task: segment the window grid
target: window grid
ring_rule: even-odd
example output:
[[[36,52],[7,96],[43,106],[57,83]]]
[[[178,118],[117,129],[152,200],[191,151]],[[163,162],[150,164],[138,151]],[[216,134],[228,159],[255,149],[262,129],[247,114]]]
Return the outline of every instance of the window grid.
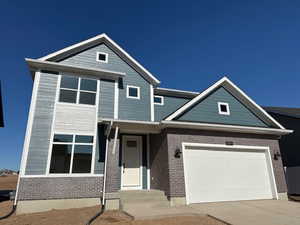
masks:
[[[82,92],[87,93],[91,93],[96,95],[97,94],[98,86],[96,90],[96,91],[81,90],[80,87],[82,79],[82,77],[81,79],[79,76],[78,81],[77,89],[69,88],[60,87],[60,91],[63,90],[72,91],[76,91],[76,102],[74,103],[60,101],[58,102],[69,104],[75,104],[86,105],[90,105],[92,104],[88,104],[80,103],[80,93]],[[95,95],[95,100],[96,100],[96,96]],[[92,105],[96,105],[96,101],[95,103],[95,104]],[[98,81],[96,80],[95,80],[96,82]],[[91,78],[90,80],[92,80]]]
[[[76,137],[81,135],[72,135],[72,142],[58,142],[53,140],[52,145],[52,149],[53,147],[53,145],[72,145],[71,155],[70,164],[69,173],[57,173],[60,174],[79,174],[77,173],[72,173],[73,167],[73,163],[74,155],[75,145],[88,146],[94,146],[94,138],[96,138],[92,135],[86,135],[88,136],[92,136],[93,138],[93,143],[80,143],[75,141]],[[92,168],[93,170],[92,166],[93,162],[92,164],[93,159],[94,158],[92,157],[90,173],[78,173],[81,174],[91,174],[93,173]],[[50,165],[48,174],[57,174],[55,173],[50,173],[51,167]],[[50,163],[51,161],[53,159],[50,159]],[[93,156],[93,152],[92,151],[92,156]],[[55,137],[55,134],[54,135]],[[53,152],[53,149],[52,150]]]

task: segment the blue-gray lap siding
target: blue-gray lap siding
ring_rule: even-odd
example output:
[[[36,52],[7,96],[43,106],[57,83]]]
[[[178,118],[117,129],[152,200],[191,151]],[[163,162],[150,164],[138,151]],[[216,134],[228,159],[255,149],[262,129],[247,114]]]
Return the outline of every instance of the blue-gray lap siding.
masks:
[[[227,124],[234,125],[250,126],[263,127],[267,127],[267,125],[262,121],[244,105],[239,101],[229,92],[225,88],[221,87],[215,91],[203,100],[197,104],[188,111],[176,118],[177,120],[182,121],[202,122],[209,123]],[[218,113],[218,102],[224,102],[229,103],[230,115],[222,115]]]
[[[75,55],[69,57],[59,62],[68,65],[82,66],[109,70],[126,73],[126,75],[119,83],[119,119],[130,120],[135,120],[150,121],[151,118],[150,113],[150,85],[145,79],[123,60],[113,51],[108,47],[104,44],[100,44],[100,45],[90,48]],[[140,100],[134,99],[130,99],[126,98],[126,86],[129,85],[139,86],[141,91],[140,96]],[[96,56],[97,52],[103,52],[108,54],[108,63],[105,63],[96,61]]]
[[[114,105],[115,81],[109,80],[100,80],[100,90],[98,110],[98,116],[104,118],[114,118]]]
[[[28,152],[27,161],[25,172],[26,175],[40,175],[45,174],[46,170],[48,154],[50,142],[51,128],[53,118],[56,90],[58,80],[58,76],[51,74],[41,73],[38,88],[36,101],[36,105],[33,118],[32,131],[30,139]]]
[[[164,105],[158,105],[154,104],[155,120],[156,121],[160,121],[175,111],[180,107],[189,101],[191,100],[187,98],[174,97],[170,96],[163,96],[164,98]],[[161,94],[160,96],[162,96]]]

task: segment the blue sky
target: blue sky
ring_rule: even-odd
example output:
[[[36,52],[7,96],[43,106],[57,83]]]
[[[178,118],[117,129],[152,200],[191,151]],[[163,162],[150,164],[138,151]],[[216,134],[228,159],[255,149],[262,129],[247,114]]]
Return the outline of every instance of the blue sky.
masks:
[[[204,89],[226,75],[259,104],[265,105],[280,106],[300,107],[299,75],[300,71],[300,16],[299,12],[300,2],[284,1],[186,1],[78,1],[43,1],[10,1],[2,0],[0,9],[1,46],[1,70],[0,77],[2,82],[5,123],[5,128],[0,129],[0,168],[18,169],[22,151],[32,87],[32,82],[26,65],[24,61],[25,57],[37,58],[70,45],[101,33],[106,33],[156,76],[161,80],[163,87],[200,91]]]

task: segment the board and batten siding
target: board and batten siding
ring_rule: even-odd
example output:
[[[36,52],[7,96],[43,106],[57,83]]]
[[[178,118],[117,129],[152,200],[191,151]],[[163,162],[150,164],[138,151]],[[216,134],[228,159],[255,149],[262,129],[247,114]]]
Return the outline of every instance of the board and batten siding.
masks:
[[[53,74],[41,73],[37,92],[36,105],[34,110],[34,114],[31,135],[28,149],[27,162],[25,168],[25,175],[41,175],[46,173],[47,160],[50,141],[51,132],[54,110],[56,91],[57,84],[58,80],[58,76]]]
[[[56,108],[55,119],[55,123],[54,127],[55,133],[60,133],[60,132],[64,133],[77,134],[83,133],[81,134],[91,134],[93,135],[95,131],[95,123],[97,123],[95,115],[96,113],[96,107],[73,104],[71,104],[57,103]]]
[[[220,87],[215,91],[208,96],[203,100],[196,104],[183,114],[177,117],[176,120],[183,121],[199,122],[212,123],[223,124],[236,125],[247,126],[264,127],[268,126],[262,121],[252,112],[232,95],[232,94],[223,87]],[[224,102],[229,104],[230,115],[223,115],[219,114],[218,109],[218,102]]]
[[[114,107],[115,87],[115,81],[111,80],[102,80],[101,78],[100,83],[100,91],[99,100],[98,113],[98,117],[105,118],[114,118]]]
[[[155,121],[160,121],[175,111],[186,103],[192,99],[179,97],[168,96],[158,95],[164,97],[164,105],[160,105],[154,104],[154,109]]]
[[[111,70],[113,71],[126,73],[124,78],[120,79],[119,84],[119,110],[118,114],[120,119],[127,120],[134,120],[149,121],[151,120],[150,91],[150,84],[137,72],[122,59],[113,51],[109,47],[104,44],[100,44],[94,47],[93,47],[74,55],[60,61],[59,63],[68,65],[81,66],[93,68]],[[126,85],[131,85],[140,87],[140,99],[131,99],[126,97]],[[106,63],[97,61],[96,56],[97,52],[102,52],[108,54],[108,62]],[[102,115],[107,115],[107,110],[103,110],[104,114]]]

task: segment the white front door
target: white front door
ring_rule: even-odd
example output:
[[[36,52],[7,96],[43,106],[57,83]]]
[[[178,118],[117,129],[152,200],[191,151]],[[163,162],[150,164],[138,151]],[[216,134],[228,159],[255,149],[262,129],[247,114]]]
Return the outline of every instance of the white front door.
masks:
[[[142,169],[141,171],[142,165],[142,137],[140,136],[123,136],[122,147],[122,189],[126,190],[127,189],[141,189],[142,187]]]

